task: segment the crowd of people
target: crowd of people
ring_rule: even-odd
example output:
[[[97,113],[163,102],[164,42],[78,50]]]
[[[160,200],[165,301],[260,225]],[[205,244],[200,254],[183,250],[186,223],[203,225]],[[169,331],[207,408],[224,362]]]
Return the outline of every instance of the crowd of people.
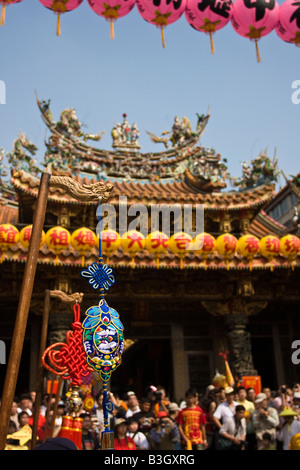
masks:
[[[246,389],[242,386],[235,387],[217,388],[212,385],[208,386],[205,393],[201,395],[194,389],[187,390],[184,398],[177,402],[172,400],[163,386],[150,386],[143,397],[138,397],[134,391],[127,392],[124,396],[108,392],[109,399],[115,405],[109,416],[109,427],[114,433],[114,450],[121,450],[284,450],[300,450],[300,383],[290,387],[281,385],[276,393],[266,387],[258,394],[253,387]],[[93,409],[86,410],[83,406],[80,416],[82,420],[82,450],[101,450],[101,433],[104,429],[103,394],[101,390],[95,398]],[[45,394],[39,411],[38,438],[41,442],[48,436],[51,428],[51,438],[59,436],[63,418],[66,412],[66,402],[62,399],[57,403],[55,421],[53,417],[53,397]],[[35,398],[35,392],[21,396],[14,401],[11,412],[9,435],[27,426],[32,426]]]

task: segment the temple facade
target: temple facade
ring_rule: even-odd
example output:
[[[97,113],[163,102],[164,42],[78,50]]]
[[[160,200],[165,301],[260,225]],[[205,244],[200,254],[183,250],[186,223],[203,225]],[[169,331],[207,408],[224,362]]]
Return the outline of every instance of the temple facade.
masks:
[[[214,149],[205,148],[200,145],[201,137],[209,121],[209,113],[197,115],[195,127],[186,117],[176,117],[170,129],[157,136],[149,131],[149,138],[164,150],[154,153],[141,153],[137,123],[129,124],[126,114],[111,130],[112,150],[104,150],[95,146],[104,133],[84,134],[74,109],[63,110],[58,121],[54,121],[49,101],[40,101],[37,97],[37,104],[49,133],[43,163],[35,160],[36,147],[23,133],[18,137],[11,152],[7,154],[11,174],[7,175],[1,165],[0,245],[2,251],[0,295],[2,306],[0,318],[1,338],[9,349],[28,249],[28,245],[18,235],[17,242],[3,243],[1,227],[8,223],[19,232],[31,225],[37,200],[41,173],[45,171],[57,176],[69,176],[82,185],[89,185],[101,181],[114,185],[108,205],[103,207],[108,227],[122,237],[132,227],[141,236],[131,241],[138,247],[132,252],[120,242],[116,250],[104,250],[108,265],[113,269],[116,282],[107,295],[108,302],[119,312],[124,328],[126,343],[122,364],[112,376],[111,388],[121,393],[133,388],[141,397],[149,384],[163,385],[175,400],[181,399],[189,386],[202,391],[210,384],[217,371],[224,372],[224,362],[220,354],[229,350],[229,363],[235,377],[260,375],[263,385],[276,389],[282,383],[291,384],[300,380],[299,366],[292,362],[292,343],[300,337],[299,305],[300,301],[299,278],[300,266],[298,238],[299,232],[298,211],[299,189],[297,176],[276,194],[275,187],[279,172],[276,156],[271,160],[264,151],[250,162],[243,162],[241,177],[231,177],[226,162]],[[82,227],[95,232],[99,221],[96,202],[78,201],[60,187],[50,187],[44,230],[46,236],[41,245],[17,389],[18,393],[35,388],[41,323],[46,289],[58,289],[67,293],[82,292],[84,296],[81,308],[83,313],[99,297],[80,276],[82,268],[97,260],[99,250],[96,244],[83,253],[69,241],[58,250],[47,241],[47,232],[56,227],[56,242],[59,246],[59,229],[66,230],[71,234]],[[47,343],[63,341],[72,321],[72,311],[52,299]],[[289,195],[293,217],[276,218],[276,208],[285,194]],[[166,226],[169,230],[159,252],[145,240],[153,230],[165,233]],[[202,245],[188,248],[186,240],[193,242],[198,232],[209,235]],[[155,207],[159,213],[154,225],[151,216]],[[246,244],[243,251],[238,241],[247,235]],[[287,247],[280,243],[288,235],[295,237],[288,238]],[[184,208],[190,216],[187,227]],[[168,224],[164,226],[164,214],[169,216]],[[183,236],[178,238],[178,228],[182,228]]]

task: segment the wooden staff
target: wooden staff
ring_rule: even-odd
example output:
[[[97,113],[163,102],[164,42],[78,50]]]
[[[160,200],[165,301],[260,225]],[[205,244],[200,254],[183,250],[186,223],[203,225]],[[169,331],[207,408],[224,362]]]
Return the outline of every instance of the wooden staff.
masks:
[[[39,356],[39,362],[37,375],[36,390],[36,397],[34,410],[33,425],[32,435],[31,450],[36,446],[38,426],[42,394],[44,369],[43,364],[41,359],[43,353],[46,348],[47,342],[47,337],[49,316],[50,308],[50,290],[46,290],[45,293],[44,303],[43,318],[42,324],[40,345]]]
[[[35,275],[40,246],[40,243],[46,211],[50,178],[50,174],[44,172],[42,175],[32,229],[32,233],[27,258],[17,312],[12,341],[3,390],[0,413],[0,450],[5,450],[6,438],[8,430],[11,410],[14,397],[20,364],[24,341]]]
[[[59,400],[61,393],[62,379],[63,381],[62,377],[59,377],[58,385],[56,394],[55,399],[54,407],[51,422],[49,434],[49,438],[52,438],[54,430],[55,422],[57,414]]]

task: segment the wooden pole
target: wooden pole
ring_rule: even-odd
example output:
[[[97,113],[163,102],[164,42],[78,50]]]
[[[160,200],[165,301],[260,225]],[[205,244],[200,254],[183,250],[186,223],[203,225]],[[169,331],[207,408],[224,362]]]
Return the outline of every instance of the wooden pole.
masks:
[[[55,424],[56,417],[57,415],[59,399],[61,395],[62,381],[62,377],[59,377],[59,380],[56,394],[55,399],[53,414],[50,427],[49,438],[52,438],[53,436]]]
[[[32,436],[31,449],[33,449],[36,445],[38,428],[38,424],[42,397],[43,381],[44,369],[42,361],[42,356],[46,348],[47,344],[47,338],[49,317],[50,307],[50,290],[46,289],[45,294],[44,301],[43,318],[41,332],[40,348],[39,353],[39,360],[37,376],[36,389],[36,397],[34,410],[33,425]]]
[[[3,390],[0,412],[0,450],[5,450],[6,438],[8,430],[11,410],[16,387],[27,324],[30,305],[34,282],[42,232],[46,211],[51,174],[47,173],[43,173],[41,179],[37,201],[37,205],[34,218],[31,237],[23,279],[12,341]]]

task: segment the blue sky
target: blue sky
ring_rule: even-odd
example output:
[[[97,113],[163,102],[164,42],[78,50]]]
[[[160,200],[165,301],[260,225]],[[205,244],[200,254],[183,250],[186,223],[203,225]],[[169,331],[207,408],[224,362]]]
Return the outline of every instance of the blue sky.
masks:
[[[162,46],[160,31],[141,18],[136,8],[128,15],[115,22],[115,39],[111,40],[109,23],[93,12],[85,0],[78,9],[63,15],[61,21],[62,35],[56,37],[56,16],[36,0],[24,0],[20,3],[6,7],[6,26],[0,28],[0,79],[6,83],[6,105],[0,104],[0,146],[7,152],[11,150],[15,139],[21,130],[39,147],[37,161],[43,160],[44,138],[49,135],[39,113],[34,96],[35,89],[40,99],[50,99],[55,120],[59,119],[60,112],[67,107],[76,108],[79,120],[87,126],[87,131],[93,133],[106,130],[106,134],[97,145],[110,150],[112,141],[110,131],[115,123],[121,121],[123,113],[127,113],[129,122],[136,122],[141,133],[140,142],[143,152],[164,150],[162,145],[151,143],[147,130],[159,134],[165,130],[170,130],[175,116],[187,116],[195,127],[197,112],[203,114],[210,107],[211,119],[200,141],[203,146],[212,147],[228,161],[228,169],[232,176],[241,176],[241,162],[250,160],[267,147],[269,156],[273,157],[276,146],[279,166],[287,175],[299,173],[300,151],[299,139],[300,129],[300,106],[292,103],[292,82],[300,79],[300,49],[281,40],[274,31],[259,42],[262,63],[257,63],[254,44],[238,35],[229,24],[214,35],[215,54],[211,54],[209,37],[191,28],[183,16],[165,30],[165,50]]]

